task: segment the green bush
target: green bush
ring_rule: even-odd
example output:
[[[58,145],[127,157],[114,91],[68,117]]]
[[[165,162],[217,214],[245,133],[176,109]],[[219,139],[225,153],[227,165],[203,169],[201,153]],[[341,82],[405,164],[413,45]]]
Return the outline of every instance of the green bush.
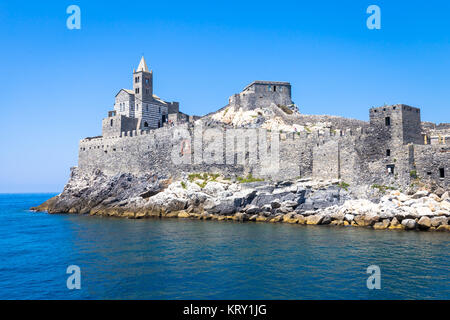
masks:
[[[338,186],[343,189],[347,191],[348,191],[348,187],[350,186],[349,184],[342,181],[342,182],[339,183]]]
[[[375,184],[371,186],[371,188],[376,189],[377,189],[382,193],[384,194],[387,190],[396,190],[396,188],[389,186]]]
[[[417,179],[418,178],[417,171],[415,170],[411,170],[410,173],[410,177],[414,179]]]
[[[253,177],[252,174],[248,174],[247,177],[239,177],[239,176],[236,178],[239,183],[248,183],[253,182],[264,181],[264,179],[256,178]]]

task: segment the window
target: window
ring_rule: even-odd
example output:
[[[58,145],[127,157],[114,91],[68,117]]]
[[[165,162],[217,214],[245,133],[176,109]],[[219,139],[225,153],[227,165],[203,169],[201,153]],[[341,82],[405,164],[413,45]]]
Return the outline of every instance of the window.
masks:
[[[388,165],[386,166],[388,174],[393,175],[394,173],[395,165]]]
[[[273,89],[274,87],[274,92],[276,92],[276,88],[278,87],[274,86]]]
[[[386,126],[390,126],[391,125],[391,121],[390,117],[386,117],[385,120],[385,124]]]
[[[161,113],[161,108],[159,106],[159,113]]]
[[[145,78],[145,83],[148,84],[149,82],[149,78]]]
[[[146,122],[144,122],[144,127],[148,127],[148,123]]]
[[[139,77],[135,77],[135,83],[138,83],[139,81]]]
[[[110,126],[113,126],[113,119],[111,119],[110,122]]]
[[[389,156],[391,155],[391,151],[392,150],[388,149],[386,151],[386,156],[390,157]]]
[[[146,89],[146,94],[149,94],[149,89]]]
[[[445,178],[445,172],[444,168],[440,168],[439,171],[440,178]]]
[[[139,94],[139,88],[136,88],[135,91],[136,94]]]

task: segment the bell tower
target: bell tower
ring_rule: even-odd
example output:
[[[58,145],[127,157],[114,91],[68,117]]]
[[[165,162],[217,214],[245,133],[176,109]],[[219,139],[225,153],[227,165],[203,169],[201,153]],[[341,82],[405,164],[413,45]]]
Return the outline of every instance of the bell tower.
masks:
[[[153,73],[148,68],[144,57],[142,57],[139,64],[137,70],[133,71],[133,89],[135,97],[135,103],[137,111],[141,109],[143,103],[147,103],[152,100],[153,92]]]

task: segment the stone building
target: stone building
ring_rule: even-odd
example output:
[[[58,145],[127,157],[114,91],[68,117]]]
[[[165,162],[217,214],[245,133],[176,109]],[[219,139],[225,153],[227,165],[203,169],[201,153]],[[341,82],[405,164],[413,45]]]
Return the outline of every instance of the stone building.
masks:
[[[169,117],[181,121],[187,119],[179,111],[179,102],[168,102],[163,100],[153,93],[153,71],[149,71],[148,67],[143,56],[138,66],[137,70],[133,70],[133,90],[127,89],[122,89],[116,94],[115,99],[114,110],[109,112],[107,118],[103,119],[102,128],[102,135],[105,137],[116,136],[124,132],[136,130],[147,130],[159,128],[169,122]]]
[[[273,104],[287,106],[292,105],[291,94],[291,86],[289,82],[261,81],[254,81],[245,87],[244,90],[240,93],[232,95],[229,99],[229,105],[232,105],[237,108],[242,108],[245,110],[250,110],[255,108],[268,106],[273,103]]]

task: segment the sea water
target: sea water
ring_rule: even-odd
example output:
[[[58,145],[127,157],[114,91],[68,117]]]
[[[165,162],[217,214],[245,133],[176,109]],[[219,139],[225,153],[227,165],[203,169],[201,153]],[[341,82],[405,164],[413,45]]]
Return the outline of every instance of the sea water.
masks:
[[[450,299],[450,234],[434,232],[378,231],[365,228],[212,221],[203,221],[184,219],[147,219],[137,220],[70,214],[32,213],[29,208],[37,205],[54,195],[50,194],[0,194],[0,299]],[[81,289],[69,289],[67,267],[79,266]],[[368,266],[379,266],[380,289],[368,289]]]

